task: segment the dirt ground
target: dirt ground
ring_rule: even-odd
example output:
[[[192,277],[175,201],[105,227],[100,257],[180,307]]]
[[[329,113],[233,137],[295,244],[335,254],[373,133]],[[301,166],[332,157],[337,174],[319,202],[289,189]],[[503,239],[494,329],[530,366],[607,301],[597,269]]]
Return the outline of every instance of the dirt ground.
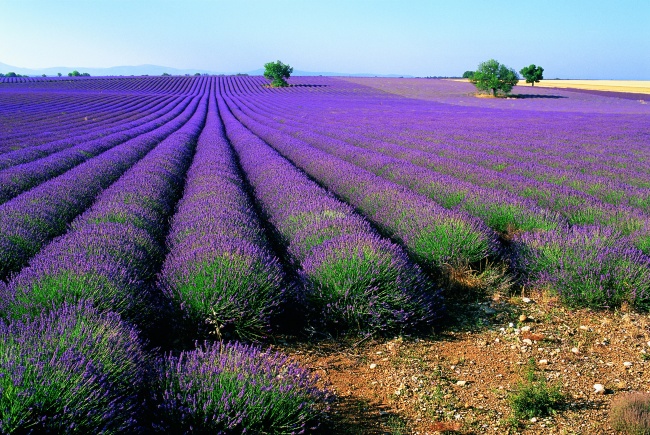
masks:
[[[474,434],[505,433],[538,434],[615,434],[609,423],[609,410],[612,399],[632,391],[650,392],[650,316],[622,309],[615,311],[572,310],[562,307],[556,299],[540,293],[523,296],[500,297],[449,306],[449,327],[421,337],[408,336],[312,342],[284,342],[273,347],[290,355],[319,374],[322,384],[333,391],[336,398],[323,429],[324,433],[359,434],[424,434],[447,433]],[[514,419],[510,398],[525,379],[527,367],[551,386],[559,386],[567,400],[553,416]],[[605,389],[597,393],[594,384],[601,384]]]

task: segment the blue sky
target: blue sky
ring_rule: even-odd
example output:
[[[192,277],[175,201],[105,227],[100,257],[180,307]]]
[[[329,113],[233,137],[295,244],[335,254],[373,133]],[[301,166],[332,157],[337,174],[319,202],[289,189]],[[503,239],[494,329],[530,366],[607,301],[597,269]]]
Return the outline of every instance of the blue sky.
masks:
[[[459,75],[487,59],[494,58],[517,70],[531,63],[544,66],[545,78],[650,79],[650,0],[576,0],[521,2],[494,0],[439,1],[435,0],[231,0],[0,0],[0,62],[20,67],[35,68],[60,66],[91,67],[150,64],[224,72],[250,71],[260,68],[266,62],[279,59],[298,70],[426,76],[437,75]]]

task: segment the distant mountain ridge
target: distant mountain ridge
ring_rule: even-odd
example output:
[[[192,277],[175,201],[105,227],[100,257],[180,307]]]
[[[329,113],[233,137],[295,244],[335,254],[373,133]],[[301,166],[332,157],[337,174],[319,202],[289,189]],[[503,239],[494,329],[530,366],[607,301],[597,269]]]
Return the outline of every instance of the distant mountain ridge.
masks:
[[[188,74],[193,75],[197,73],[214,75],[221,74],[236,74],[237,72],[224,73],[198,69],[180,69],[156,65],[119,66],[104,68],[66,67],[53,67],[32,69],[13,66],[0,62],[0,73],[14,72],[17,74],[31,76],[40,76],[45,73],[48,76],[56,76],[58,72],[65,76],[70,72],[76,70],[82,73],[88,73],[92,76],[124,76],[161,75],[165,73],[173,75],[183,75]],[[352,74],[348,73],[328,72],[314,72],[294,70],[293,75],[298,76],[337,76],[360,77],[413,77],[408,75],[386,74],[358,73]],[[263,67],[252,71],[244,72],[238,72],[250,75],[263,75]]]

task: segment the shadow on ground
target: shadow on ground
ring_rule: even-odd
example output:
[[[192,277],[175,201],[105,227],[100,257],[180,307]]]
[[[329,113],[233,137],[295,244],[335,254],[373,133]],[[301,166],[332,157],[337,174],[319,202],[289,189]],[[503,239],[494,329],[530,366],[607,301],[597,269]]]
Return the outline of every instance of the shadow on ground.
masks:
[[[565,96],[553,95],[531,94],[512,94],[508,96],[509,98],[524,99],[562,99],[569,98]]]

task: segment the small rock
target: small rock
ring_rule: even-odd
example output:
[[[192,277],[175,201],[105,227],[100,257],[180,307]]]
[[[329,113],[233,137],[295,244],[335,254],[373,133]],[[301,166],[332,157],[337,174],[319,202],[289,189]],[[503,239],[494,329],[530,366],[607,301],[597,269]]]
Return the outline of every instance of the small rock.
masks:
[[[648,347],[650,347],[650,341],[647,342]]]
[[[589,331],[589,327],[584,325],[582,325],[578,328],[581,330],[585,331]]]
[[[524,322],[529,318],[525,315],[523,314],[519,316],[519,320],[520,322]]]
[[[539,420],[535,417],[534,417],[530,419],[530,422],[533,423],[537,422]]]
[[[466,382],[468,381],[460,380],[456,382],[456,385],[459,386],[464,386],[468,383]]]
[[[593,385],[595,395],[596,394],[605,394],[605,388],[603,384],[597,383]]]
[[[524,344],[529,345],[529,346],[533,344],[531,340],[527,338],[522,340]]]
[[[530,298],[526,297],[523,297],[522,300],[522,302],[526,303],[530,303],[533,302]]]
[[[513,324],[512,322],[508,324],[509,329],[510,328],[514,328],[515,324],[514,326],[514,322]],[[650,341],[648,345],[650,346]]]
[[[524,326],[520,328],[520,331],[525,332],[529,332],[531,329],[531,327],[529,326]]]
[[[371,369],[375,369],[377,366],[377,364],[373,363],[371,364],[370,364],[369,368]]]
[[[580,352],[578,348],[577,347],[573,347],[571,350],[572,353],[577,354]]]
[[[633,367],[631,366],[633,365],[632,362],[624,362],[623,365],[627,368]]]
[[[546,359],[542,359],[539,361],[539,365],[548,365],[548,360]]]

